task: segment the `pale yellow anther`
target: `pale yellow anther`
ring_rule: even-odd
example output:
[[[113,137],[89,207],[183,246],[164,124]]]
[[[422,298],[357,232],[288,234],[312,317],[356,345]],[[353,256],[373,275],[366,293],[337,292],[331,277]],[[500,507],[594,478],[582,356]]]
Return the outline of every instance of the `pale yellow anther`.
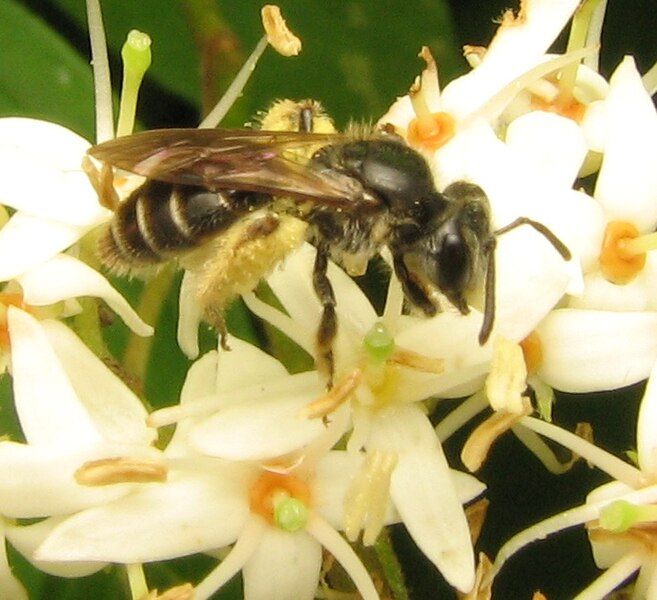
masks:
[[[498,335],[495,342],[490,371],[485,384],[486,393],[492,408],[496,411],[503,411],[517,415],[524,414],[526,399],[523,395],[526,388],[527,370],[522,349],[520,345]]]
[[[121,457],[116,457],[87,462],[75,472],[74,476],[77,484],[88,486],[101,486],[122,483],[136,483],[163,482],[167,480],[168,469],[164,463],[143,458]]]
[[[444,372],[444,360],[440,358],[429,357],[413,351],[401,348],[395,348],[393,353],[388,362],[413,369],[414,370],[427,373],[440,374]]]
[[[291,32],[281,14],[280,8],[275,5],[265,5],[261,11],[262,22],[266,33],[268,42],[277,52],[286,57],[298,55],[301,50],[302,45],[300,39]]]
[[[326,417],[333,412],[346,401],[361,383],[363,376],[361,369],[355,369],[346,376],[335,386],[327,393],[302,408],[299,414],[300,417],[309,419]]]
[[[476,472],[483,464],[494,442],[520,420],[524,416],[531,414],[532,410],[531,405],[528,399],[524,397],[523,402],[523,414],[510,413],[505,411],[496,412],[492,415],[474,430],[466,442],[461,453],[461,459],[466,468],[472,472]]]
[[[481,551],[478,558],[477,568],[475,574],[475,584],[471,591],[465,595],[459,594],[460,600],[491,600],[492,596],[492,588],[494,573],[493,566],[488,556]]]
[[[354,480],[347,493],[345,501],[344,530],[348,540],[353,542],[357,540],[361,530],[363,530],[363,544],[367,546],[374,544],[384,524],[389,500],[390,479],[398,458],[396,453],[379,450],[368,451],[363,467]]]
[[[483,46],[465,45],[463,48],[463,55],[470,67],[475,68],[481,63],[486,53],[487,48]]]

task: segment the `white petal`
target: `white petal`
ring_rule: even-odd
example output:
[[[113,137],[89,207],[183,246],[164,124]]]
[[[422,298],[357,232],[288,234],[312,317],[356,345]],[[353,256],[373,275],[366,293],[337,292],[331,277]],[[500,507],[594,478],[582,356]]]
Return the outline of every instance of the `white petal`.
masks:
[[[0,520],[0,597],[7,598],[14,600],[28,600],[27,592],[19,580],[13,574],[8,562],[4,537],[4,520]]]
[[[312,273],[316,249],[306,243],[300,249],[287,258],[281,269],[275,271],[268,279],[270,286],[289,314],[300,327],[313,331],[317,328],[322,309],[312,286]],[[376,314],[370,302],[351,278],[331,262],[327,273],[334,289],[337,300],[336,308],[340,325],[349,327],[353,330],[363,333],[370,329],[376,318]]]
[[[587,146],[581,128],[572,120],[555,114],[542,111],[532,111],[512,121],[507,129],[505,139],[507,144],[517,155],[521,165],[527,165],[542,177],[556,185],[571,186],[576,178],[587,152]]]
[[[344,505],[347,492],[353,480],[363,465],[364,457],[363,453],[356,453],[341,451],[332,451],[319,461],[313,480],[312,494],[313,494],[314,509],[336,529],[340,530],[344,525]],[[391,510],[390,519],[386,519],[387,523],[394,522]]]
[[[0,281],[9,280],[50,259],[79,240],[87,230],[79,227],[42,219],[18,211],[11,218],[0,230]]]
[[[60,448],[83,448],[100,441],[101,437],[91,418],[80,401],[44,330],[38,321],[24,311],[12,307],[8,308],[8,322],[11,345],[14,400],[25,437],[31,444],[54,445]]]
[[[64,171],[79,169],[81,160],[90,146],[89,142],[74,132],[54,123],[28,118],[12,117],[0,119],[0,151],[9,155],[18,154],[31,157],[37,165],[46,165]]]
[[[24,291],[24,298],[27,303],[39,306],[53,304],[67,298],[89,296],[101,298],[116,312],[133,331],[139,335],[148,336],[153,334],[152,327],[143,322],[127,301],[101,274],[84,263],[70,256],[61,254],[47,261],[36,266],[21,275],[18,279]]]
[[[530,227],[524,226],[506,234],[499,239],[495,253],[496,269],[496,310],[494,332],[514,341],[519,341],[528,335],[563,296],[572,280],[574,274],[568,267],[579,268],[561,257],[549,242]]]
[[[96,428],[106,441],[126,444],[147,445],[153,442],[157,437],[157,431],[146,426],[147,412],[139,398],[97,357],[90,351],[74,333],[60,322],[50,320],[42,322],[42,326],[66,373],[80,401],[92,419]]]
[[[395,102],[390,107],[386,113],[378,120],[378,125],[392,124],[397,130],[405,131],[409,125],[410,121],[414,119],[416,115],[409,96],[405,95],[397,98]]]
[[[626,56],[612,76],[610,82],[610,90],[606,102],[607,122],[606,143],[602,166],[596,184],[595,196],[602,203],[611,219],[629,220],[644,232],[653,231],[657,222],[657,154],[656,150],[657,130],[657,113],[650,97],[643,85],[633,59]]]
[[[501,25],[488,48],[481,64],[467,74],[449,83],[443,91],[442,98],[447,111],[460,118],[471,113],[505,85],[540,62],[544,53],[549,47],[563,28],[578,5],[578,0],[533,0],[522,3],[523,14],[513,24]]]
[[[266,384],[272,381],[286,376],[287,372],[284,366],[277,360],[254,345],[236,338],[231,338],[230,342],[231,352],[221,352],[218,357],[218,365],[216,378],[217,392],[230,392],[244,387],[251,386],[261,383]]]
[[[616,285],[604,278],[598,270],[585,276],[584,280],[585,286],[582,294],[569,300],[569,306],[573,308],[596,310],[621,311],[647,311],[653,309],[654,296],[653,291],[648,285],[648,273],[645,268],[633,281],[624,285]],[[657,267],[657,256],[653,264]],[[653,269],[657,274],[657,268]]]
[[[657,423],[657,363],[653,366],[641,404],[637,424],[637,446],[638,460],[641,471],[649,477],[657,475],[657,429],[654,424]]]
[[[116,499],[127,492],[129,488],[123,485],[96,487],[78,485],[75,481],[74,474],[85,462],[107,456],[102,448],[80,451],[57,451],[47,446],[31,446],[10,442],[0,442],[0,509],[4,515],[27,518],[66,514]]]
[[[185,271],[181,284],[179,295],[179,314],[177,328],[177,340],[180,347],[183,352],[189,359],[193,359],[197,358],[199,353],[198,338],[198,329],[203,317],[203,311],[196,292],[198,284],[196,275],[190,271]]]
[[[212,476],[199,473],[177,477],[173,475],[166,484],[148,484],[143,490],[106,505],[84,511],[66,520],[51,534],[37,551],[36,557],[41,560],[92,560],[128,563],[161,560],[223,547],[235,541],[248,515],[246,495],[240,483],[226,477],[220,471]]]
[[[303,447],[323,432],[324,426],[320,419],[310,419],[300,415],[301,409],[321,395],[321,387],[312,384],[311,389],[302,394],[290,392],[228,406],[196,425],[190,433],[190,443],[201,452],[214,456],[232,460],[260,460],[280,456]],[[292,385],[293,381],[292,376],[288,376]]]
[[[452,469],[450,469],[451,478],[454,485],[460,502],[464,505],[479,496],[485,491],[486,485],[478,480],[470,474]]]
[[[457,494],[448,464],[434,431],[428,419],[419,408],[407,406],[386,411],[376,420],[368,448],[374,447],[398,452],[398,461],[391,478],[391,496],[403,521],[416,544],[441,572],[451,585],[464,592],[468,592],[474,584],[474,555],[468,526],[462,506]]]
[[[288,533],[269,526],[265,532],[255,552],[243,567],[244,587],[244,600],[313,600],[318,584],[322,559],[320,544],[305,532]]]
[[[62,523],[63,517],[57,517],[44,520],[33,525],[25,526],[11,525],[7,526],[6,533],[7,538],[18,551],[40,571],[60,577],[83,577],[94,573],[105,567],[108,563],[90,562],[50,562],[34,560],[33,554],[36,549],[58,524]]]
[[[551,312],[537,328],[544,358],[537,374],[549,385],[562,391],[581,393],[620,388],[640,381],[648,376],[657,357],[657,312],[616,312],[569,309],[560,309]]]

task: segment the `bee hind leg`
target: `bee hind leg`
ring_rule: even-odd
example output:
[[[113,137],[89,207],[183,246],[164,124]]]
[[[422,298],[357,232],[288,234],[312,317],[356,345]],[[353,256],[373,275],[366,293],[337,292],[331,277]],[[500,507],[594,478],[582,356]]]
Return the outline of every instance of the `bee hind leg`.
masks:
[[[335,309],[336,302],[333,288],[327,275],[329,250],[327,244],[320,244],[317,248],[317,252],[313,270],[313,286],[323,308],[322,314],[317,333],[317,369],[327,373],[328,378],[327,388],[332,388],[335,369],[333,347],[333,343],[337,333],[337,319]]]

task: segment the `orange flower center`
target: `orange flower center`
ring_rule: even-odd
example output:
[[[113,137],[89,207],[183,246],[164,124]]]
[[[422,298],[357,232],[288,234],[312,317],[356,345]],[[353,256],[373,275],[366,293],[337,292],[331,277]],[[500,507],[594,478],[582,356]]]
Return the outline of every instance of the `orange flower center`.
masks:
[[[311,502],[311,492],[307,483],[292,475],[264,471],[252,486],[249,493],[250,510],[263,517],[271,524],[276,524],[276,510],[278,502],[282,499],[295,499],[305,506],[309,506]]]
[[[415,117],[410,123],[408,129],[408,142],[413,146],[429,150],[434,151],[446,144],[454,135],[455,131],[455,122],[453,117],[449,114],[445,112],[437,112]]]
[[[541,364],[543,359],[542,346],[540,338],[537,332],[533,331],[525,338],[520,342],[520,346],[523,352],[526,367],[528,374],[536,373]]]
[[[602,273],[607,280],[615,284],[622,285],[631,282],[644,267],[646,260],[646,253],[630,251],[628,244],[631,240],[638,238],[640,234],[637,228],[632,223],[621,221],[612,221],[606,226],[599,262]]]
[[[33,312],[29,306],[24,303],[22,294],[18,293],[0,293],[0,350],[8,350],[10,347],[10,341],[8,329],[7,310],[9,306],[14,306],[28,312]]]
[[[585,105],[571,97],[564,99],[560,97],[553,101],[548,101],[537,96],[533,96],[531,104],[532,109],[555,113],[579,123],[583,118],[586,109]]]

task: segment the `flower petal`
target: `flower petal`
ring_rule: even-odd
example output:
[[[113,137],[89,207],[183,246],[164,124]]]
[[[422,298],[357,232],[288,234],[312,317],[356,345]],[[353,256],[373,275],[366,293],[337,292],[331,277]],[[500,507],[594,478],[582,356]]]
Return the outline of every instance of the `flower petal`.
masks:
[[[228,477],[218,469],[211,475],[200,472],[173,477],[166,484],[149,484],[140,491],[103,506],[86,510],[66,520],[56,528],[34,555],[40,560],[92,560],[128,563],[162,560],[223,547],[236,541],[248,515],[248,507],[241,482]]]
[[[6,516],[28,518],[66,514],[110,501],[126,493],[130,489],[126,484],[97,487],[83,486],[76,483],[74,473],[86,462],[108,456],[108,449],[101,447],[79,451],[55,451],[51,446],[32,446],[11,442],[0,442],[0,511]]]
[[[70,225],[46,220],[17,211],[0,230],[0,281],[9,280],[50,259],[79,240],[87,230]]]
[[[517,77],[542,61],[544,53],[553,42],[579,4],[579,0],[528,0],[522,3],[520,13],[513,21],[507,13],[486,52],[481,63],[469,73],[450,82],[443,91],[442,97],[445,109],[459,119],[477,109],[496,92]]]
[[[261,460],[280,456],[303,447],[323,432],[325,428],[320,419],[310,419],[300,414],[304,407],[323,393],[314,373],[287,376],[291,386],[282,394],[271,394],[267,397],[242,402],[225,407],[196,425],[190,433],[190,443],[198,450],[206,454],[231,460]]]
[[[148,445],[157,438],[157,432],[146,425],[147,412],[139,398],[97,357],[89,350],[75,334],[60,322],[49,320],[42,322],[43,329],[79,399],[93,421],[95,427],[107,441],[125,444]]]
[[[5,542],[4,541],[4,520],[0,520],[0,597],[7,598],[14,600],[28,600],[28,596],[27,592],[19,580],[13,574],[8,562]]]
[[[392,499],[407,529],[420,549],[436,566],[451,585],[466,593],[473,587],[475,574],[474,555],[467,522],[449,467],[430,421],[418,406],[404,406],[382,412],[373,425],[371,438],[367,445],[368,449],[377,448],[398,453],[398,462],[392,474],[390,491]]]
[[[517,154],[520,164],[526,165],[542,177],[556,185],[571,187],[577,176],[587,152],[587,146],[582,130],[573,120],[551,113],[536,110],[525,114],[511,122],[507,129],[505,139],[507,145]]]
[[[216,379],[217,393],[230,392],[241,388],[248,387],[261,383],[265,384],[288,375],[284,366],[273,357],[252,344],[233,337],[230,342],[231,352],[221,352],[218,357],[218,362]]]
[[[640,381],[648,376],[657,357],[657,312],[616,312],[570,309],[559,309],[551,312],[536,329],[541,342],[543,359],[537,374],[549,385],[559,390],[576,393],[582,393],[620,388]]]
[[[657,431],[654,424],[657,423],[657,361],[652,369],[641,403],[637,423],[637,446],[638,462],[642,472],[651,477],[657,474]]]
[[[83,448],[98,442],[102,439],[91,418],[80,401],[44,330],[39,322],[27,313],[13,307],[8,308],[8,323],[11,346],[14,401],[25,437],[31,444],[50,445],[60,448]]]
[[[139,335],[148,336],[153,334],[153,328],[142,321],[123,296],[111,286],[107,279],[98,272],[79,260],[67,255],[60,254],[22,274],[18,279],[23,288],[25,301],[30,304],[39,306],[53,304],[67,298],[89,296],[101,298],[116,312],[133,331]]]
[[[38,569],[46,573],[60,577],[83,577],[94,573],[104,568],[108,564],[103,562],[50,562],[35,560],[33,556],[35,550],[63,519],[62,517],[48,519],[29,526],[8,525],[6,531],[6,537],[15,548],[30,562]]]
[[[610,219],[628,220],[644,232],[653,231],[657,222],[657,154],[655,146],[657,138],[657,112],[650,96],[645,89],[633,59],[629,56],[624,59],[611,77],[609,93],[606,100],[606,141],[603,161],[596,184],[595,196],[605,208]]]
[[[183,352],[190,360],[197,358],[199,353],[198,336],[198,330],[203,318],[203,310],[199,301],[196,291],[198,287],[198,276],[194,273],[190,271],[185,271],[181,284],[179,295],[179,314],[177,328],[177,339],[179,346]]]
[[[269,526],[265,531],[255,552],[243,567],[244,587],[244,597],[249,600],[313,600],[318,585],[322,560],[321,545],[304,531],[289,533]]]

